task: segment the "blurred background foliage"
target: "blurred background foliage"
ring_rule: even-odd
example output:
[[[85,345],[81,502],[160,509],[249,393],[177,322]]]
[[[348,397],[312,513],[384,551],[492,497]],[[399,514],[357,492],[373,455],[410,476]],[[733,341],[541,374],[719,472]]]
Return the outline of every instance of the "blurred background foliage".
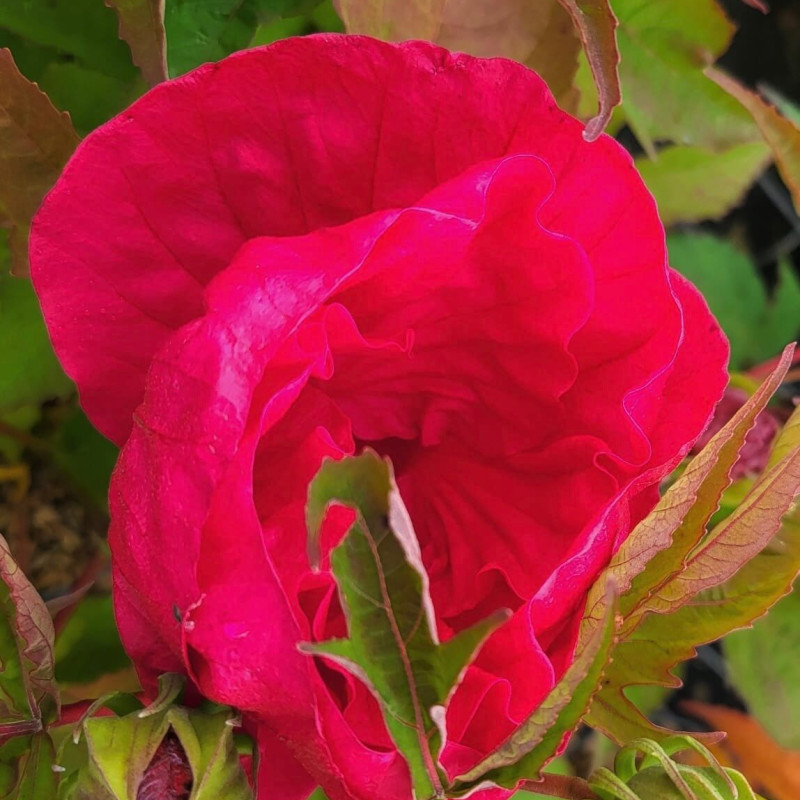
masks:
[[[155,83],[241,49],[319,31],[363,32],[392,39],[427,38],[480,56],[511,56],[541,72],[563,108],[587,120],[612,96],[615,55],[601,39],[601,60],[589,65],[569,6],[605,6],[604,2],[557,0],[458,0],[410,4],[407,0],[325,0],[165,0],[161,19],[159,0],[3,0],[0,4],[0,481],[0,526],[18,563],[47,600],[90,587],[84,598],[55,614],[57,677],[66,702],[96,697],[112,689],[134,690],[137,681],[114,628],[104,531],[107,523],[105,497],[116,450],[91,427],[79,408],[74,389],[53,355],[26,272],[25,239],[32,214],[80,138],[119,112]],[[620,105],[613,109],[607,131],[628,149],[658,205],[665,224],[671,263],[700,287],[731,341],[732,385],[747,393],[787,342],[797,339],[800,323],[800,1],[770,0],[768,11],[752,0],[609,0],[618,25]],[[659,723],[691,730],[725,729],[730,737],[714,752],[725,762],[744,770],[755,787],[774,800],[800,798],[800,694],[796,666],[800,660],[800,599],[796,593],[784,599],[767,618],[703,650],[684,670],[685,685],[677,691],[649,687],[631,692],[638,706]],[[586,729],[551,768],[585,776],[613,752],[606,741]],[[724,498],[721,516],[735,508],[743,487],[764,466],[755,453]],[[771,412],[776,430],[788,416],[800,371],[794,370]]]

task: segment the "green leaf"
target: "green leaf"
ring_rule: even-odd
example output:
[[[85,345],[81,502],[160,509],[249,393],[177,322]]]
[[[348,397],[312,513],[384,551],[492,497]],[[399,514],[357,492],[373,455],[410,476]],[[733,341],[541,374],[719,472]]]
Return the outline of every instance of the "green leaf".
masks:
[[[733,633],[724,639],[724,650],[729,671],[729,679],[746,702],[749,710],[778,744],[787,749],[800,750],[800,731],[796,723],[800,710],[800,684],[797,680],[797,663],[800,650],[800,632],[796,623],[800,617],[800,594],[794,592],[782,600],[763,618],[757,621],[751,630],[744,630]]]
[[[782,115],[772,106],[718,69],[710,69],[706,72],[716,84],[738,100],[753,117],[764,138],[771,148],[775,158],[778,170],[786,185],[790,189],[796,209],[800,212],[800,126]]]
[[[796,447],[757,481],[740,506],[706,536],[705,527],[729,481],[728,474],[752,422],[784,377],[792,357],[788,347],[776,371],[690,464],[649,515],[624,542],[601,580],[614,579],[621,589],[620,607],[623,621],[611,664],[586,720],[619,742],[643,735],[664,738],[668,733],[649,724],[624,695],[626,685],[676,685],[670,669],[693,654],[695,647],[752,622],[787,591],[800,566],[800,551],[785,543],[782,560],[776,560],[768,546],[800,486],[800,448]],[[587,606],[587,618],[597,619],[602,608],[600,584],[592,588]],[[782,539],[786,539],[787,521]]]
[[[55,681],[53,651],[54,630],[50,615],[42,599],[14,561],[4,538],[0,537],[0,607],[2,611],[0,618],[0,662],[4,668],[0,671],[0,738],[26,732],[33,733],[40,731],[44,724],[52,720],[58,713],[58,689]]]
[[[731,368],[739,369],[759,363],[771,357],[788,342],[796,338],[800,324],[800,286],[791,268],[781,267],[778,284],[771,302],[750,260],[730,243],[706,234],[691,233],[668,235],[668,247],[672,266],[686,276],[699,288],[729,339],[731,346]]]
[[[727,93],[704,75],[703,69],[714,61],[728,46],[734,30],[715,0],[610,0],[619,23],[617,38],[621,58],[619,71],[624,101],[623,108],[634,133],[650,156],[655,156],[654,141],[668,139],[678,144],[723,149],[739,144],[759,141],[758,132],[750,114]]]
[[[28,274],[27,241],[30,222],[44,195],[52,186],[79,141],[67,115],[56,110],[45,94],[19,72],[8,49],[0,49],[0,115],[4,119],[0,129],[0,224],[10,227],[9,241],[12,269],[17,274]]]
[[[57,776],[52,767],[55,762],[55,753],[52,741],[46,733],[41,732],[30,736],[21,736],[12,739],[0,746],[0,796],[6,800],[48,800],[56,797],[57,785]]]
[[[219,60],[233,52],[250,46],[259,25],[282,16],[291,16],[299,14],[317,5],[320,0],[167,0],[164,21],[166,31],[169,74],[173,77],[184,73],[205,62]]]
[[[117,37],[118,22],[114,12],[97,0],[11,0],[0,4],[0,31],[4,30],[40,47],[48,48],[75,59],[84,66],[125,81],[129,80],[138,73],[132,63],[128,46]]]
[[[0,47],[7,47],[13,53],[18,67],[28,80],[36,82],[42,91],[48,95],[55,106],[69,113],[76,130],[82,134],[88,133],[130,104],[145,88],[144,83],[131,63],[123,78],[103,72],[103,65],[87,65],[73,54],[59,51],[51,47],[40,45],[19,36],[5,28],[0,27]]]
[[[390,734],[409,764],[415,796],[421,799],[442,795],[442,776],[436,763],[441,738],[432,709],[443,707],[483,640],[509,616],[504,610],[439,644],[426,573],[411,522],[394,482],[389,463],[369,450],[359,456],[337,461],[326,460],[310,485],[306,515],[309,533],[309,553],[313,564],[317,564],[320,531],[328,509],[333,503],[354,508],[357,518],[343,540],[331,553],[331,567],[338,585],[348,622],[349,638],[301,645],[303,652],[332,659],[361,679],[379,699]]]
[[[51,398],[68,396],[73,390],[71,382],[64,374],[52,350],[36,296],[29,281],[21,278],[10,276],[6,269],[8,250],[4,247],[3,233],[0,229],[0,341],[7,344],[0,352],[0,414],[7,414],[29,406],[39,406],[43,401]],[[14,347],[8,346],[13,341]]]
[[[51,441],[52,447],[52,454],[57,465],[78,489],[87,495],[96,507],[103,510],[107,508],[107,497],[110,478],[118,453],[118,448],[106,439],[94,428],[80,409],[76,408],[58,427]]]
[[[690,222],[720,217],[740,202],[749,187],[766,167],[770,159],[769,148],[762,141],[734,146],[718,153],[701,147],[675,146],[667,147],[659,151],[656,160],[645,157],[638,158],[635,163],[648,188],[656,198],[662,223],[667,226],[680,222]]]
[[[104,0],[106,5],[114,9],[119,16],[119,35],[129,45],[133,62],[139,67],[148,85],[152,87],[167,78],[166,43],[164,25],[164,8],[165,0]]]
[[[146,770],[169,728],[164,714],[140,719],[137,713],[121,717],[110,716],[87,719],[81,724],[80,737],[77,743],[72,739],[65,740],[58,761],[68,772],[63,797],[75,800],[136,800],[138,787]]]
[[[607,589],[605,615],[600,627],[590,623],[584,626],[572,662],[561,679],[542,702],[504,743],[470,770],[456,778],[455,787],[473,788],[487,784],[512,789],[524,780],[536,780],[547,761],[552,758],[566,734],[578,725],[599,686],[601,676],[609,661],[615,633],[616,600],[612,585]]]
[[[55,650],[56,662],[55,674],[59,683],[90,683],[105,674],[118,671],[131,664],[122,646],[115,622],[111,596],[89,595],[80,602],[57,639]]]

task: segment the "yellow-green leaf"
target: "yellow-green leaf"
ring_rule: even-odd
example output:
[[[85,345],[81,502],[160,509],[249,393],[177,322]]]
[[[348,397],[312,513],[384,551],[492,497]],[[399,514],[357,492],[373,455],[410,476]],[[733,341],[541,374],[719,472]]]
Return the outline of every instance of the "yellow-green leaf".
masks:
[[[655,156],[654,141],[668,139],[678,144],[720,149],[758,140],[758,132],[750,114],[720,87],[709,80],[703,72],[727,47],[733,33],[733,27],[715,0],[611,0],[611,6],[619,22],[617,38],[621,59],[619,68],[625,114],[636,136],[650,155]]]
[[[636,165],[648,188],[655,195],[662,221],[666,226],[679,222],[693,222],[722,216],[739,203],[750,186],[766,167],[770,159],[769,149],[762,141],[737,145],[716,153],[703,147],[671,146],[660,150],[655,160],[646,157],[636,158]]]

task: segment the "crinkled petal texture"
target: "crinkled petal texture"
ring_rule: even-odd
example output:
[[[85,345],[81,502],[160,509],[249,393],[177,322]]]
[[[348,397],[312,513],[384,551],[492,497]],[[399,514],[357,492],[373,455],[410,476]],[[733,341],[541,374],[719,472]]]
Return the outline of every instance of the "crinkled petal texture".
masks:
[[[346,635],[346,623],[331,574],[310,572],[305,552],[304,504],[308,483],[325,457],[338,458],[368,446],[390,457],[421,544],[441,637],[447,638],[496,608],[508,607],[514,614],[486,643],[447,707],[446,769],[453,776],[495,748],[535,708],[569,665],[587,589],[633,524],[652,506],[658,484],[702,431],[725,384],[726,343],[696,290],[667,268],[662,227],[630,159],[610,138],[586,144],[579,124],[558,109],[539,77],[512,61],[475,59],[423,43],[392,45],[362,38],[323,36],[283,42],[232,57],[157,88],[84,142],[35,220],[31,268],[55,345],[97,427],[125,446],[112,484],[112,540],[118,622],[125,642],[146,683],[163,670],[186,670],[205,696],[240,707],[260,740],[260,781],[271,798],[300,800],[319,782],[333,799],[409,800],[410,781],[370,692],[335,664],[301,655],[297,642]]]

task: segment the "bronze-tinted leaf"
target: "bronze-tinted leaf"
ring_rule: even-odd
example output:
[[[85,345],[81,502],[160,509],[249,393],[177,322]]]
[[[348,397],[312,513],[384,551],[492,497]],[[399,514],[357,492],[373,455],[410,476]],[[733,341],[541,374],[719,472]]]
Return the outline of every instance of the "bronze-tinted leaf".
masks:
[[[166,41],[164,23],[165,0],[105,0],[106,5],[116,10],[119,18],[119,36],[129,45],[133,61],[140,69],[149,86],[153,86],[167,79]]]
[[[0,226],[9,226],[13,273],[27,275],[27,239],[30,222],[44,195],[52,186],[79,141],[67,114],[57,111],[44,93],[20,73],[8,49],[0,48]]]
[[[800,210],[800,128],[795,123],[783,116],[771,105],[723,72],[715,68],[706,69],[706,74],[728,93],[739,101],[753,116],[762,134],[772,150],[781,176],[792,193],[795,208]]]
[[[580,35],[598,92],[599,107],[597,115],[588,122],[583,136],[589,141],[596,139],[609,123],[613,110],[621,101],[621,94],[618,67],[620,59],[616,36],[617,20],[607,0],[559,0],[570,15]]]
[[[570,16],[573,12],[591,28],[594,24],[592,16],[568,8],[577,4],[567,0],[454,0],[383,0],[334,0],[348,32],[362,33],[393,41],[412,39],[425,39],[436,42],[453,50],[462,51],[481,57],[505,56],[524,63],[542,76],[561,105],[571,112],[575,110],[577,94],[572,85],[577,68],[581,40]],[[595,5],[594,0],[584,5]]]
[[[50,615],[42,599],[15,562],[4,539],[0,535],[0,662],[3,668],[0,672],[0,738],[24,732],[33,733],[41,730],[44,724],[56,716],[58,705],[58,690],[55,679],[53,650],[54,630]]]

